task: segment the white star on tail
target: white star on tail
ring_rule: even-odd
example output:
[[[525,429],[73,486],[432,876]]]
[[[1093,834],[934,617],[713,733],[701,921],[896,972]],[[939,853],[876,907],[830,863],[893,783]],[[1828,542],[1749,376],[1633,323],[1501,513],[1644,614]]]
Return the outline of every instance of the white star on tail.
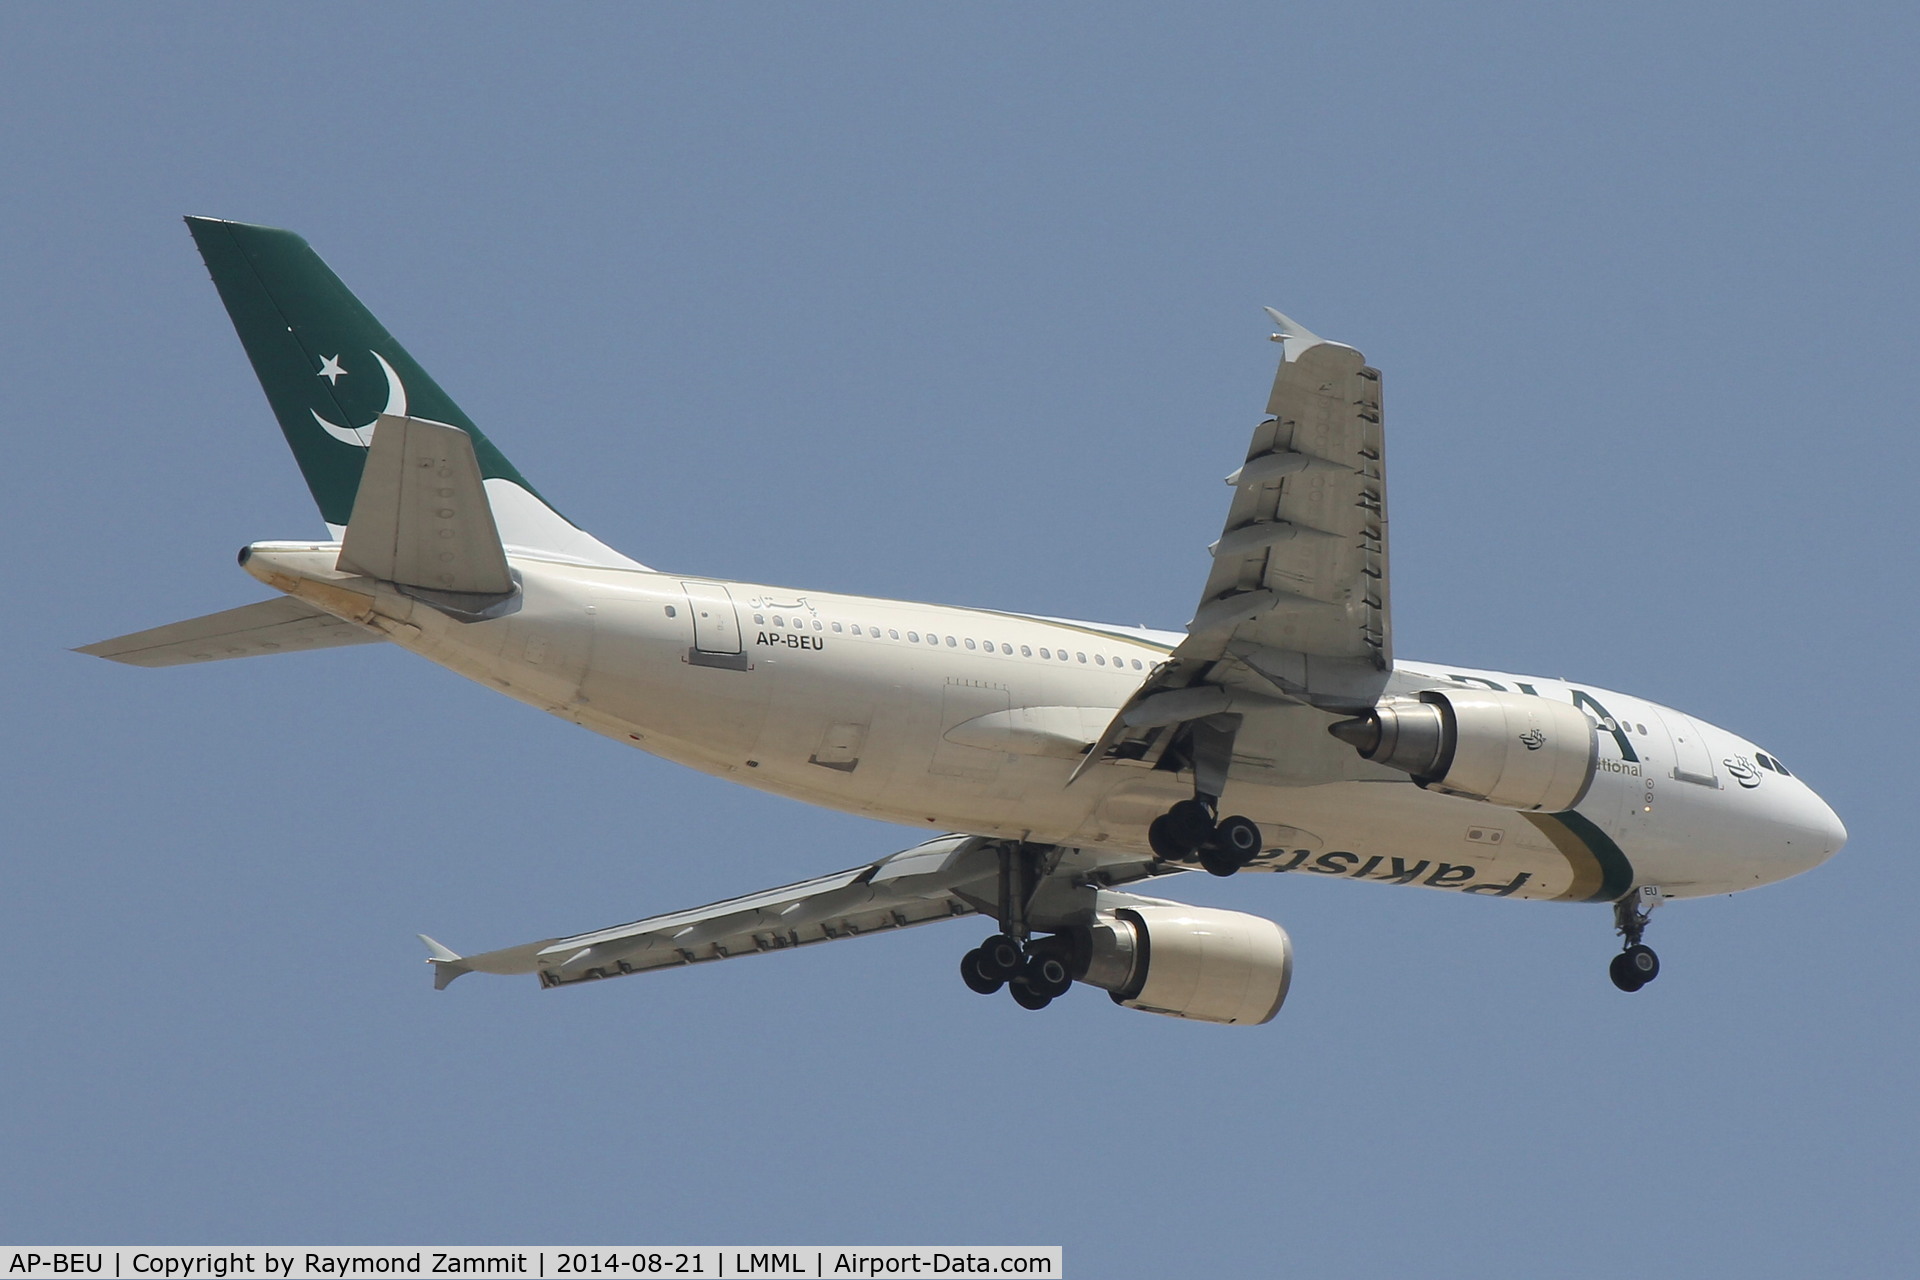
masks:
[[[364,448],[370,445],[377,419],[361,427],[347,427],[334,423],[323,417],[315,410],[310,410],[315,422],[332,437],[345,443]],[[387,403],[383,413],[397,417],[406,417],[408,412],[406,390],[389,362],[377,352],[369,352],[381,367],[387,381],[388,393]],[[334,361],[337,367],[337,356]]]
[[[316,376],[326,378],[331,386],[336,385],[339,378],[348,375],[346,371],[339,362],[339,356],[322,356],[323,365]]]

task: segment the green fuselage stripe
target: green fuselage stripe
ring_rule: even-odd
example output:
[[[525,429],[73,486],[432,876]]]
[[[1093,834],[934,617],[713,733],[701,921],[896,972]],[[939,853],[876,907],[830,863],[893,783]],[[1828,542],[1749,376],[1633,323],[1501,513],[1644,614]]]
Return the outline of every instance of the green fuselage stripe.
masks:
[[[1617,901],[1628,893],[1633,884],[1634,871],[1625,854],[1613,840],[1593,822],[1574,810],[1555,814],[1527,813],[1522,815],[1535,825],[1567,859],[1573,871],[1573,878],[1566,891],[1556,896],[1556,901],[1605,902]]]

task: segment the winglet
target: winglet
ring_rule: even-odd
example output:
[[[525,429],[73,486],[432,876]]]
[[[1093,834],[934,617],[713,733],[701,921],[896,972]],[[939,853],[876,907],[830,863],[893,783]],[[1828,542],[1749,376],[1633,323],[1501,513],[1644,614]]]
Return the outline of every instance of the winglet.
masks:
[[[1272,307],[1263,308],[1279,329],[1278,333],[1272,336],[1275,341],[1294,339],[1301,341],[1304,346],[1310,346],[1326,340]]]
[[[430,954],[427,962],[434,967],[435,990],[442,990],[455,979],[463,974],[471,971],[461,956],[427,935],[419,934],[419,938],[427,947]]]

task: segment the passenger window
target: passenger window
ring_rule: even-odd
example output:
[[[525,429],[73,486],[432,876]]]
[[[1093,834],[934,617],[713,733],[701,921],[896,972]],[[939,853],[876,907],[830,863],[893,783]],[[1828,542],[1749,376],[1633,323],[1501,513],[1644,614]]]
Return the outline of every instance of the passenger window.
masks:
[[[1078,662],[1084,664],[1088,661],[1087,656],[1083,651],[1076,654]]]
[[[957,644],[956,638],[951,636],[946,636],[946,643],[948,647],[958,647]],[[968,647],[972,647],[970,642]]]
[[[968,637],[965,641],[965,647],[969,650],[973,650],[977,648],[975,641]]]
[[[677,611],[674,605],[665,605],[665,615],[669,618],[673,618],[677,616]]]
[[[856,635],[863,635],[862,629],[860,624],[851,624],[851,634]]]
[[[894,640],[900,640],[900,633],[896,630],[889,629],[888,634],[889,637]]]
[[[918,643],[920,639],[919,633],[910,630],[907,634],[908,641]]]
[[[820,620],[815,619],[812,624],[814,630],[819,631],[824,630],[823,625]],[[835,625],[835,630],[838,630],[838,624]]]
[[[764,615],[757,613],[753,615],[755,625],[766,626],[766,619]]]
[[[1645,736],[1649,732],[1643,724],[1635,724],[1634,729],[1641,735]]]
[[[1033,653],[1031,647],[1023,644],[1020,648],[1020,654],[1024,657],[1032,657]]]
[[[1096,654],[1093,659],[1097,665],[1104,666],[1106,665],[1106,658],[1102,655]]]
[[[831,630],[837,633],[842,632],[843,628],[841,622],[836,621],[831,624]]]
[[[1051,660],[1052,656],[1050,649],[1046,647],[1042,647],[1039,651],[1040,658]]]
[[[1131,664],[1134,670],[1141,670],[1144,668],[1141,660],[1136,658],[1132,660]]]

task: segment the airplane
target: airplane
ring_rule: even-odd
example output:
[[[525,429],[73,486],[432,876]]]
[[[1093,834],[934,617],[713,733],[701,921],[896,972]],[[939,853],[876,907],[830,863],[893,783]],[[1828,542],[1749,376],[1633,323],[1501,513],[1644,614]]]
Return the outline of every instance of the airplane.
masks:
[[[253,542],[238,553],[243,569],[280,596],[84,647],[78,651],[146,668],[385,641],[612,740],[763,791],[932,832],[929,838],[864,866],[632,922],[465,956],[422,934],[437,989],[466,973],[531,974],[546,988],[792,948],[961,917],[985,916],[995,930],[960,959],[965,986],[1039,1010],[1077,984],[1100,988],[1122,1007],[1217,1024],[1262,1025],[1277,1015],[1292,982],[1293,944],[1282,927],[1260,916],[1144,896],[1146,882],[1188,871],[1293,873],[1513,900],[1609,904],[1621,946],[1608,971],[1620,991],[1638,992],[1660,972],[1644,937],[1651,912],[1668,900],[1745,890],[1805,872],[1839,852],[1847,833],[1832,809],[1770,750],[1683,712],[1589,684],[1396,658],[1392,642],[1380,371],[1271,308],[1281,358],[1262,420],[1229,476],[1227,512],[1192,619],[1181,632],[847,595],[656,570],[613,550],[565,518],[499,451],[299,236],[285,230],[192,216],[188,226],[328,529],[325,539]]]

